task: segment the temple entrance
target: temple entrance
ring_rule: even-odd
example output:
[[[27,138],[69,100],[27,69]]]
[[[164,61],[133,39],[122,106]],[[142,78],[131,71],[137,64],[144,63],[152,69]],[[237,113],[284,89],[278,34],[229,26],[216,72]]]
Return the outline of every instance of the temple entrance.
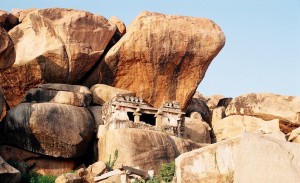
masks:
[[[133,112],[127,112],[127,114],[129,118],[129,120],[134,122],[134,117]]]
[[[142,121],[146,123],[147,124],[149,124],[155,126],[156,125],[156,121],[155,114],[147,114],[143,113],[140,117],[140,121]]]

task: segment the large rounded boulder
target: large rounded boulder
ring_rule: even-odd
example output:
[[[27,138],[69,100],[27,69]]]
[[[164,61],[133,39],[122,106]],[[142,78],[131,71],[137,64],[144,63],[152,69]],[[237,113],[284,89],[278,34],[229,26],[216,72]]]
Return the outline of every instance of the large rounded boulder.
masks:
[[[225,36],[219,26],[209,19],[203,18],[197,18],[182,16],[174,16],[148,12],[143,12],[133,21],[125,35],[109,51],[101,63],[98,76],[102,77],[100,82],[105,84],[135,92],[139,96],[143,98],[148,103],[155,107],[159,107],[166,101],[170,101],[175,100],[179,102],[182,108],[186,108],[197,87],[203,78],[208,67],[213,59],[223,47],[225,43]]]
[[[94,131],[94,120],[92,114],[85,108],[62,104],[48,103],[37,103],[33,104],[27,103],[22,103],[15,108],[8,111],[5,121],[1,123],[1,134],[2,142],[22,148],[32,152],[38,153],[55,157],[61,157],[65,158],[78,157],[85,154],[89,145],[90,145]]]

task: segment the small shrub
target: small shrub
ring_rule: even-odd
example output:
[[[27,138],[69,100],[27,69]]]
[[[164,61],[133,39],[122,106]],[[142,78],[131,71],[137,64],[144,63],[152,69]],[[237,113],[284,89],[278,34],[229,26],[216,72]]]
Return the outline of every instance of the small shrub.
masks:
[[[161,180],[167,182],[171,182],[175,174],[175,162],[171,162],[171,163],[162,164],[162,167],[159,173],[159,176]]]
[[[111,160],[111,155],[109,155],[109,159],[106,163],[105,162],[106,166],[107,171],[112,171],[116,161],[117,161],[118,157],[118,150],[115,150],[114,153],[114,157],[112,161]]]
[[[53,175],[42,175],[35,172],[33,172],[29,174],[22,174],[21,177],[21,182],[24,183],[55,183],[55,181],[57,177]]]

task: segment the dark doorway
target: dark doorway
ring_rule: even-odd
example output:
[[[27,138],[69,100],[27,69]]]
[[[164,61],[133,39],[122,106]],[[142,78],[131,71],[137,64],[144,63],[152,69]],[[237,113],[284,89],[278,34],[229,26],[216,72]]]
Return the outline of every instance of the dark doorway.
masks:
[[[148,124],[155,126],[156,122],[156,119],[154,114],[142,114],[140,117],[140,121],[142,121]]]
[[[129,120],[134,122],[134,117],[133,112],[127,112],[127,114],[129,118]]]

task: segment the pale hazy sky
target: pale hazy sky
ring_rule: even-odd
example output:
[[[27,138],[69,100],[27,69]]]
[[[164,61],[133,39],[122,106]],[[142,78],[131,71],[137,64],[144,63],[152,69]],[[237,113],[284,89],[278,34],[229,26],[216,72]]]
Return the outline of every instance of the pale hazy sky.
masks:
[[[139,13],[145,10],[163,13],[199,17],[205,17],[213,20],[221,27],[226,36],[226,44],[217,57],[213,61],[208,70],[204,79],[199,86],[198,90],[205,95],[220,94],[233,97],[246,93],[257,92],[269,92],[288,95],[300,96],[300,0],[150,0],[117,0],[19,0],[0,0],[0,9],[9,11],[13,8],[41,8],[58,7],[79,9],[102,15],[107,18],[114,15],[118,17],[128,25]]]

